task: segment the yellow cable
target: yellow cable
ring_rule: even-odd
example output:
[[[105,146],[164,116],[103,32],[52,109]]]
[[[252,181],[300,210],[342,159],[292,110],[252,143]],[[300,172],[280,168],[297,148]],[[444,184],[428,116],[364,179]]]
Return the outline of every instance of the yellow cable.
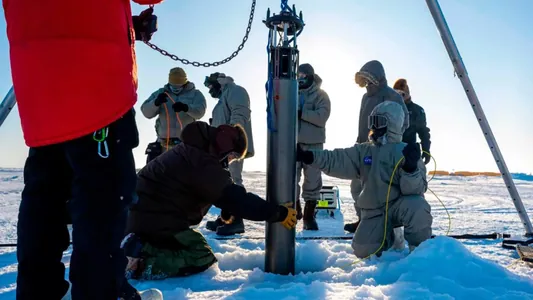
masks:
[[[440,203],[445,210],[446,213],[448,218],[448,228],[446,234],[446,236],[448,236],[451,230],[451,216],[446,206],[445,205],[437,195],[437,194],[430,189],[428,185],[428,188],[427,188],[436,198]],[[432,176],[427,182],[429,186],[429,182],[435,177],[437,168],[437,163],[433,156],[428,152],[423,150],[422,152],[427,154],[430,156],[434,163],[434,168],[435,172],[433,172]]]
[[[512,263],[509,264],[506,268],[508,269],[515,265],[516,264],[522,261],[522,259],[520,258],[513,260]]]
[[[366,257],[357,260],[352,263],[352,265],[357,263],[368,258],[377,253],[382,249],[385,243],[387,234],[388,209],[389,200],[390,196],[390,192],[393,180],[393,177],[401,161],[405,159],[404,158],[403,155],[398,162],[396,164],[391,175],[389,182],[387,194],[386,198],[385,213],[384,220],[385,218],[384,227],[383,238],[380,246],[377,250]]]
[[[406,159],[402,156],[395,166],[391,175],[389,182],[387,194],[386,199],[384,223],[384,229],[383,238],[380,247],[374,252],[366,257],[354,261],[351,265],[355,264],[361,261],[369,258],[379,252],[383,247],[385,243],[387,234],[388,209],[389,202],[390,196],[390,191],[392,186],[393,178],[402,160]],[[444,208],[447,214],[449,222],[448,229],[446,235],[448,235],[450,231],[451,227],[451,217],[445,205],[435,193],[428,187],[427,189],[435,196]],[[435,171],[437,170],[437,165],[436,161],[430,153],[426,151],[422,151],[430,156],[434,163]],[[427,182],[428,184],[434,178],[436,171],[433,175]]]
[[[429,187],[427,189],[434,195],[441,204],[443,208],[444,208],[446,213],[448,217],[448,228],[446,234],[447,237],[451,229],[451,217],[449,213],[449,212],[444,204],[441,200],[436,194],[437,193],[433,192]]]

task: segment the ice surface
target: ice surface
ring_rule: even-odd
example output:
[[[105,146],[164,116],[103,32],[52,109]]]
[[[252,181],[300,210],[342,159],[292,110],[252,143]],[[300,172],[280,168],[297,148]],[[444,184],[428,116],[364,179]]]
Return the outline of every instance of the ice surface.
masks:
[[[518,257],[515,251],[501,248],[501,240],[460,241],[445,237],[438,237],[424,243],[412,253],[388,251],[380,258],[354,263],[356,259],[351,252],[350,240],[320,240],[298,241],[296,251],[296,276],[282,276],[264,273],[264,240],[258,239],[264,236],[264,223],[245,221],[247,230],[242,239],[223,241],[213,239],[216,235],[204,229],[205,222],[216,217],[218,209],[212,208],[198,229],[204,233],[219,259],[219,263],[203,273],[194,276],[150,282],[132,282],[139,290],[155,287],[163,291],[166,299],[370,299],[533,299],[533,269],[522,263],[514,263]],[[433,178],[429,186],[447,207],[452,219],[450,234],[506,232],[513,234],[523,234],[523,228],[501,178],[489,177],[441,177]],[[16,243],[16,223],[23,180],[21,170],[5,170],[0,170],[0,243]],[[346,236],[342,223],[355,221],[355,213],[349,191],[349,182],[324,176],[324,185],[339,185],[342,203],[341,212],[334,220],[322,215],[319,219],[320,230],[316,232],[302,232],[301,223],[297,228],[297,236]],[[15,299],[16,277],[16,253],[14,248],[0,248],[0,299]],[[438,235],[446,233],[448,226],[448,219],[445,211],[434,195],[429,192],[425,195],[431,204],[434,217],[434,233]],[[529,214],[533,219],[533,183],[526,174],[517,174],[515,181]],[[244,172],[245,184],[249,190],[264,197],[265,191],[265,174],[260,172]],[[70,249],[65,254],[64,261],[68,264]]]

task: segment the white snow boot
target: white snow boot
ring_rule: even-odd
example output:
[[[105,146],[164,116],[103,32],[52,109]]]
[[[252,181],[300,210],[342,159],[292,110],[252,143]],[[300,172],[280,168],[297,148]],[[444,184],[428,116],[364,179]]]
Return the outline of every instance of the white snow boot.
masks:
[[[139,291],[139,293],[141,297],[142,300],[163,300],[163,295],[161,291],[157,289],[153,288],[152,289],[148,289],[143,291]]]
[[[393,231],[394,241],[392,247],[395,250],[399,251],[403,251],[405,248],[405,243],[403,227],[397,227],[393,229]]]

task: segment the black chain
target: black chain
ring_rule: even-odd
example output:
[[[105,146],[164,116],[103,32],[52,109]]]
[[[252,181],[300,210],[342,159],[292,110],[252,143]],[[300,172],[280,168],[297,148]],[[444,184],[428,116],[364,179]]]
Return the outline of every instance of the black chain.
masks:
[[[147,41],[143,42],[153,49],[161,53],[162,55],[167,56],[176,61],[178,61],[186,65],[190,64],[195,67],[210,67],[214,66],[215,67],[224,64],[228,62],[237,56],[239,52],[243,49],[245,44],[248,39],[249,34],[252,26],[254,15],[255,10],[256,0],[253,0],[252,3],[248,24],[245,35],[241,43],[238,47],[236,51],[235,51],[228,57],[220,61],[210,63],[206,62],[202,63],[195,61],[190,61],[186,59],[180,58],[173,54],[171,54],[155,45]]]

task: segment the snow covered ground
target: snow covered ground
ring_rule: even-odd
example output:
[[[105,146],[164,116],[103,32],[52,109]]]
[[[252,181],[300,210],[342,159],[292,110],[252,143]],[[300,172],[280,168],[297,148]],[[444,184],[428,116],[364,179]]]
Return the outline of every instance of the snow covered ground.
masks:
[[[461,241],[445,237],[438,237],[424,243],[412,253],[388,251],[380,258],[357,262],[351,251],[349,240],[310,240],[297,242],[296,262],[297,276],[280,276],[263,272],[265,242],[257,238],[264,237],[264,223],[246,222],[247,232],[239,240],[215,240],[213,233],[204,231],[205,222],[216,217],[218,210],[213,207],[198,228],[205,233],[220,262],[202,274],[188,277],[154,282],[132,282],[140,289],[156,287],[162,290],[166,299],[390,299],[533,299],[533,269],[521,262],[517,262],[517,252],[501,248],[501,240]],[[430,183],[430,187],[446,206],[451,216],[451,234],[504,232],[514,234],[523,234],[523,228],[501,178],[475,177],[435,177]],[[16,224],[21,191],[23,187],[21,170],[5,170],[0,170],[0,243],[16,243]],[[354,211],[347,181],[324,177],[324,185],[335,185],[339,187],[343,203],[340,214],[334,219],[319,217],[320,231],[311,233],[303,232],[299,223],[297,230],[297,236],[344,236],[343,222],[354,220]],[[0,299],[15,299],[17,262],[15,248],[0,248]],[[441,236],[448,231],[448,217],[443,207],[429,190],[426,196],[432,205],[434,220],[434,233]],[[265,173],[249,172],[243,175],[247,189],[265,196]],[[515,180],[529,214],[533,219],[533,181]],[[64,254],[64,261],[68,262],[70,250]]]

